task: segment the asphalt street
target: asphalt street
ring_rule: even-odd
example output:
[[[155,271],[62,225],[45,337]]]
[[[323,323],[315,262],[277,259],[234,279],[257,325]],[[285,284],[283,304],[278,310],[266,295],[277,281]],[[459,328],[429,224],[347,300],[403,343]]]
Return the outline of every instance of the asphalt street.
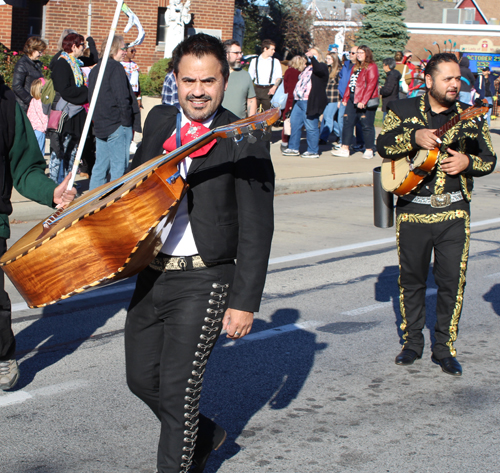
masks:
[[[409,368],[394,365],[400,346],[397,280],[398,265],[393,228],[381,229],[373,227],[372,187],[276,196],[276,229],[264,298],[251,335],[235,343],[221,336],[209,363],[204,386],[203,411],[227,429],[229,439],[210,459],[205,473],[284,473],[473,472],[482,473],[499,471],[500,370],[497,344],[500,337],[500,242],[500,173],[477,180],[472,209],[473,226],[465,302],[456,349],[465,374],[459,379],[444,374],[430,359],[436,288],[430,273],[429,277],[426,346],[423,358]],[[10,285],[22,378],[13,391],[0,393],[0,471],[12,473],[154,473],[159,426],[155,417],[128,390],[124,377],[123,325],[133,282],[129,280],[41,310],[28,310]],[[13,239],[19,238],[31,224],[13,225]]]

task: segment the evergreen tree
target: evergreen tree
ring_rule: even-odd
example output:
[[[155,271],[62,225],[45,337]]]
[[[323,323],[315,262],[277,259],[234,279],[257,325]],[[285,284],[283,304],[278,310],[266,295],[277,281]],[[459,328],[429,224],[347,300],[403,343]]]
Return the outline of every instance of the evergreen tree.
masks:
[[[366,0],[366,5],[361,11],[363,18],[363,27],[359,30],[356,41],[357,45],[366,45],[373,51],[374,59],[381,69],[383,59],[394,56],[395,51],[403,51],[409,39],[406,26],[401,16],[402,12],[406,9],[406,0]]]

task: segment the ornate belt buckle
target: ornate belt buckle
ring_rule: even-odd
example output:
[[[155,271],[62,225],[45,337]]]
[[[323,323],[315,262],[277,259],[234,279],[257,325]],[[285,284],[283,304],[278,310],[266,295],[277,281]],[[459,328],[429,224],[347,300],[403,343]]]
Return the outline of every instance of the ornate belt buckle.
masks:
[[[187,269],[187,262],[186,258],[182,257],[179,257],[177,263],[179,268],[184,271]]]
[[[441,208],[448,207],[451,203],[451,195],[448,193],[444,194],[435,194],[431,195],[431,207],[436,208]]]

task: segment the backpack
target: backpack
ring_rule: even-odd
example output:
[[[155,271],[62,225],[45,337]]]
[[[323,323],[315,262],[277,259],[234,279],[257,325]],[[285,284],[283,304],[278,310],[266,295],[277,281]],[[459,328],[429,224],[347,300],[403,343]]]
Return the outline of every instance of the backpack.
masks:
[[[43,112],[47,115],[49,115],[51,107],[54,101],[56,94],[53,83],[52,79],[45,79],[45,83],[41,90],[41,97]]]

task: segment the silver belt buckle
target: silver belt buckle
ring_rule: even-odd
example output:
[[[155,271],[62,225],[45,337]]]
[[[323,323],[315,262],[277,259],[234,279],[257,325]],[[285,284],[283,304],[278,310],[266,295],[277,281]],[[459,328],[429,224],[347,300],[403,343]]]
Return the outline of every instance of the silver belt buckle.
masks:
[[[184,271],[187,269],[187,261],[185,257],[179,257],[177,263],[179,268]]]
[[[448,207],[451,203],[451,195],[448,193],[444,194],[435,194],[431,195],[431,207],[436,208],[441,208]]]

